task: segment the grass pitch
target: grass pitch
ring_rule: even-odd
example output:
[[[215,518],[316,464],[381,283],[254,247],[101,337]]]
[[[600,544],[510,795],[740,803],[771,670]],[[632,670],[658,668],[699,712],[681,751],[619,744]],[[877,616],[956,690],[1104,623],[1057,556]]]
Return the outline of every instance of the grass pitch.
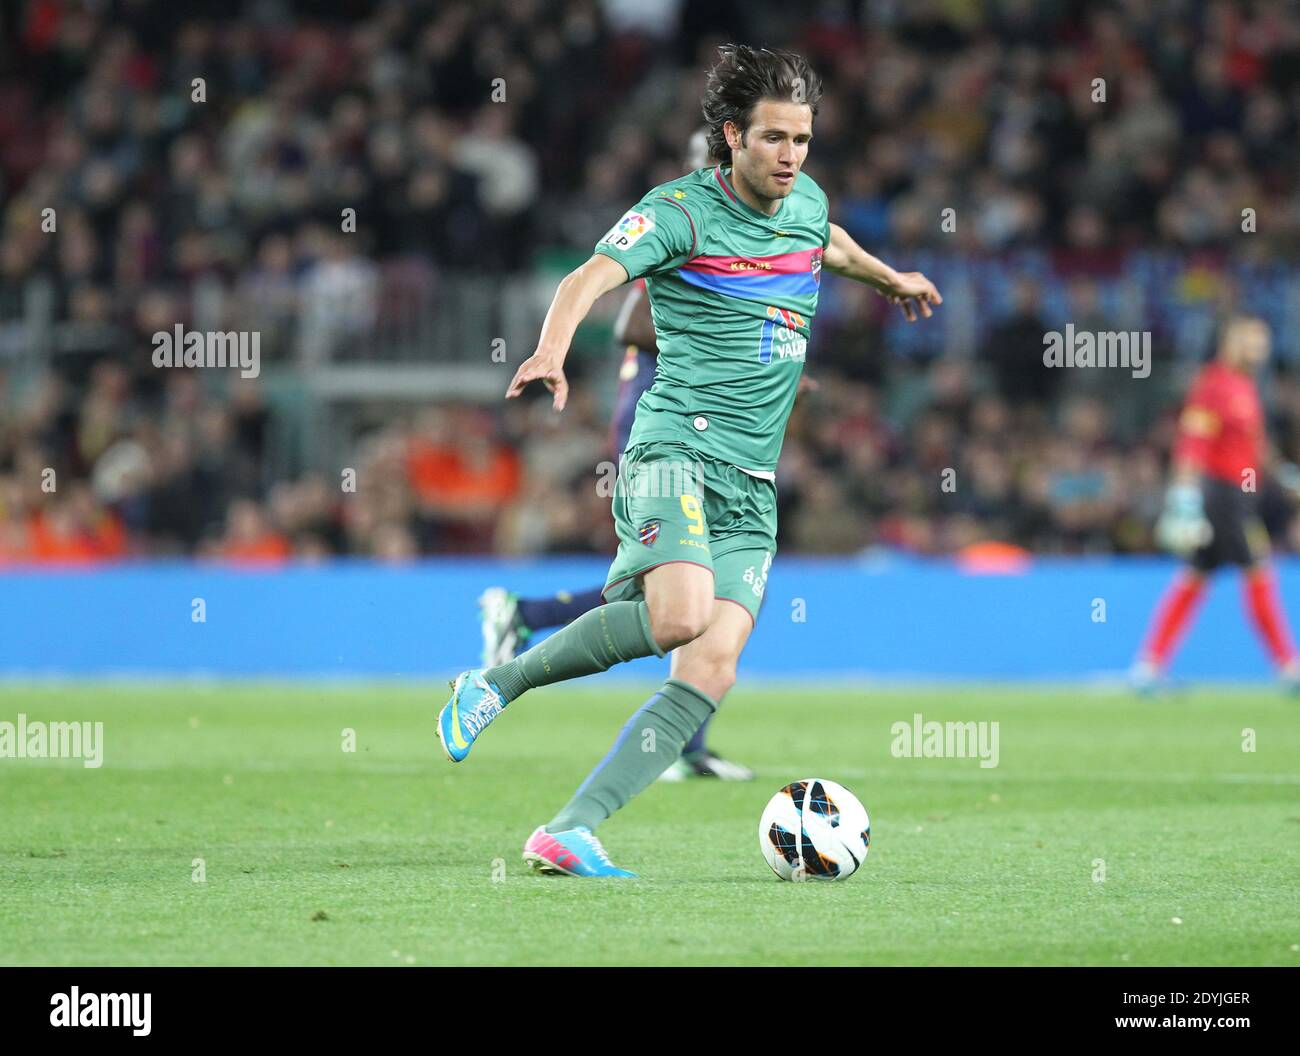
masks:
[[[77,684],[3,687],[0,720],[103,721],[105,764],[0,758],[0,962],[11,964],[785,964],[1300,964],[1300,704],[1267,690],[1205,689],[1157,702],[1078,688],[736,688],[715,724],[715,744],[760,773],[753,784],[655,784],[600,830],[614,861],[642,874],[640,881],[581,881],[532,875],[519,859],[524,838],[563,803],[646,693],[633,685],[590,682],[536,692],[507,711],[460,766],[444,761],[432,721],[447,692],[442,687]],[[756,824],[767,798],[787,781],[812,775],[840,781],[861,797],[872,817],[873,850],[860,873],[840,884],[782,884],[759,857]],[[984,770],[975,759],[894,758],[890,726],[921,712],[926,720],[1000,722],[1000,765]],[[346,730],[355,731],[355,752],[344,752]]]

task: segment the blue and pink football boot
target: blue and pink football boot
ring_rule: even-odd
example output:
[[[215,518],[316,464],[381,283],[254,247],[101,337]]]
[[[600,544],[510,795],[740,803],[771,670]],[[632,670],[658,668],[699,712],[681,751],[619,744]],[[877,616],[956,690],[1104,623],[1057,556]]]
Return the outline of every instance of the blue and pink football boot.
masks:
[[[547,833],[544,826],[535,830],[524,846],[523,859],[539,872],[587,878],[635,878],[636,874],[613,865],[598,838],[585,825],[553,834]]]

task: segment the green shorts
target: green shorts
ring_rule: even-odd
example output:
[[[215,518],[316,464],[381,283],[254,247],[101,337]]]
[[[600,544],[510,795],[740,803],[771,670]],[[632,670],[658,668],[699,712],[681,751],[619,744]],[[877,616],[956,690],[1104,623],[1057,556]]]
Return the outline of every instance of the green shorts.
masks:
[[[673,562],[690,562],[713,571],[715,597],[741,604],[756,622],[776,548],[777,498],[775,485],[728,464],[703,456],[683,445],[659,442],[630,446],[622,458],[612,504],[619,545],[603,591],[606,601],[639,599],[643,594],[641,577],[654,567]]]

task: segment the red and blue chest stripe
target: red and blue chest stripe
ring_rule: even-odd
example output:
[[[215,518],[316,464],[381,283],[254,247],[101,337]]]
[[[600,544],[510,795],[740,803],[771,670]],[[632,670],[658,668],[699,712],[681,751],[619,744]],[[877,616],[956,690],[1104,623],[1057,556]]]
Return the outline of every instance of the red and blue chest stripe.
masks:
[[[743,256],[703,255],[695,257],[677,269],[678,276],[688,284],[722,294],[746,299],[772,301],[782,297],[816,295],[819,286],[821,246],[777,255]]]

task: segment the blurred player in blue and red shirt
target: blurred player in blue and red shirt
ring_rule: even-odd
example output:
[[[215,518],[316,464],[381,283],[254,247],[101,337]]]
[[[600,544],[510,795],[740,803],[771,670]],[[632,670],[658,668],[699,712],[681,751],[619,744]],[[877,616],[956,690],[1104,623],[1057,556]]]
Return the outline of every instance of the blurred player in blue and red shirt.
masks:
[[[1208,576],[1225,564],[1237,565],[1244,572],[1243,604],[1283,679],[1293,688],[1300,683],[1300,665],[1269,564],[1267,532],[1256,514],[1257,483],[1269,455],[1263,412],[1253,373],[1268,360],[1270,341],[1268,325],[1256,317],[1236,316],[1224,323],[1216,356],[1195,378],[1182,411],[1173,456],[1173,475],[1163,513],[1156,527],[1159,543],[1189,560],[1161,601],[1132,674],[1139,688],[1150,688],[1164,673],[1204,594]]]

